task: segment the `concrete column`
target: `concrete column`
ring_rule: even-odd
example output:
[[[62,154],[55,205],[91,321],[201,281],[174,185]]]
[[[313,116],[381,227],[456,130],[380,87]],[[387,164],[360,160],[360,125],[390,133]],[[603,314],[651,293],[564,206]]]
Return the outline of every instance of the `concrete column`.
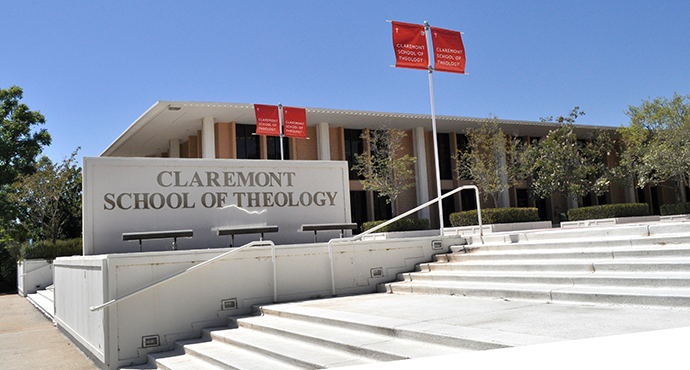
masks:
[[[417,127],[412,132],[413,149],[414,155],[417,159],[415,164],[416,184],[416,193],[418,206],[429,201],[429,192],[427,170],[427,164],[424,127]],[[425,218],[430,220],[430,210],[428,207],[418,211],[418,218]]]
[[[215,158],[215,146],[214,129],[215,119],[212,117],[204,117],[202,120],[202,136],[201,141],[202,151],[202,158]]]
[[[180,144],[179,139],[173,139],[169,140],[169,158],[180,158]]]
[[[331,159],[330,152],[330,147],[329,124],[326,122],[321,122],[316,125],[317,133],[317,140],[318,160],[328,161]]]
[[[498,156],[499,171],[499,175],[501,183],[505,185],[507,184],[506,163],[506,156],[505,149],[501,148],[499,152],[495,154]],[[499,196],[499,203],[497,206],[500,208],[506,208],[510,207],[510,200],[509,189],[505,189]]]

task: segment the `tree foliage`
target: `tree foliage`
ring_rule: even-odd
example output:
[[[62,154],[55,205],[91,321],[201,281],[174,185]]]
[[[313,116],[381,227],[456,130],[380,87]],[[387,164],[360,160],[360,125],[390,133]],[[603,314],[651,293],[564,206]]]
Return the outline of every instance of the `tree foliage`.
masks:
[[[73,226],[70,231],[65,228],[69,222],[80,216],[81,212],[81,169],[75,164],[78,148],[60,164],[54,164],[48,157],[42,157],[38,163],[36,171],[29,175],[20,175],[17,181],[12,184],[12,191],[9,195],[9,200],[18,206],[21,213],[16,226],[22,229],[35,240],[48,240],[55,244],[58,238],[76,237]]]
[[[0,128],[0,184],[4,185],[11,184],[20,174],[28,174],[33,171],[36,158],[41,152],[43,147],[51,144],[51,137],[45,129],[35,130],[35,126],[45,124],[45,117],[39,112],[30,110],[27,105],[19,102],[23,96],[23,90],[17,86],[13,86],[8,89],[0,89],[0,117],[2,121]]]
[[[690,186],[690,95],[683,96],[676,93],[671,99],[660,97],[643,101],[639,106],[630,106],[626,112],[630,119],[630,126],[618,129],[622,136],[621,164],[625,165],[620,170],[629,177],[630,182],[641,188],[649,184],[659,185],[669,181],[673,184],[678,202],[682,201],[683,187]]]
[[[402,139],[407,135],[404,131],[387,127],[374,130],[365,130],[361,137],[364,141],[369,143],[369,150],[355,156],[355,164],[352,169],[364,178],[362,182],[364,190],[377,192],[382,196],[386,197],[386,201],[392,205],[393,214],[397,215],[396,199],[402,192],[414,186],[415,176],[412,167],[417,159],[408,155],[401,155],[402,145]]]
[[[461,177],[469,177],[480,190],[485,200],[491,196],[496,206],[500,195],[511,187],[517,185],[518,181],[524,178],[524,158],[526,146],[516,137],[510,137],[501,130],[498,124],[498,119],[494,117],[483,121],[478,128],[467,128],[468,147],[463,151],[459,151],[457,155],[457,169]]]
[[[558,129],[550,131],[548,135],[537,143],[530,146],[527,152],[528,173],[532,175],[531,188],[532,193],[540,198],[545,198],[556,192],[566,197],[574,197],[580,203],[582,197],[592,192],[600,195],[607,191],[611,180],[611,175],[605,161],[612,145],[609,135],[602,131],[597,131],[583,140],[578,140],[573,122],[584,113],[577,106],[567,117],[561,116],[554,121],[563,124]],[[552,117],[542,118],[542,121],[554,120]]]
[[[44,124],[46,119],[39,112],[30,110],[28,106],[20,102],[23,96],[23,90],[17,86],[13,86],[7,89],[0,89],[0,255],[0,285],[14,286],[16,271],[16,263],[19,253],[19,244],[27,237],[13,227],[22,209],[8,200],[8,195],[11,190],[11,184],[21,175],[28,175],[35,171],[36,158],[41,152],[43,147],[51,144],[51,137],[45,129],[38,129],[37,126]]]

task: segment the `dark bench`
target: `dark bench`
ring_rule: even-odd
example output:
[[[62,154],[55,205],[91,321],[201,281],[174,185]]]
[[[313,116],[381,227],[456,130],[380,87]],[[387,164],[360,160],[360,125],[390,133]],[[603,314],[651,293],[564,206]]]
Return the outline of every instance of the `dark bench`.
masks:
[[[359,226],[355,223],[332,223],[328,224],[302,224],[300,231],[304,232],[307,231],[314,231],[314,242],[317,242],[317,231],[325,231],[340,230],[340,238],[344,237],[344,230],[355,230]]]
[[[185,230],[175,230],[161,231],[139,232],[122,233],[122,240],[127,241],[138,240],[139,242],[140,252],[142,252],[142,240],[149,239],[160,239],[173,238],[173,242],[172,244],[173,250],[177,250],[177,238],[185,237],[189,238],[193,237],[193,230],[189,229]]]
[[[228,227],[224,227],[215,229],[218,236],[231,235],[232,239],[230,247],[234,247],[234,239],[235,235],[242,234],[260,234],[260,241],[263,241],[264,235],[266,233],[274,233],[279,231],[279,227],[274,225],[268,225],[264,226],[248,226]]]

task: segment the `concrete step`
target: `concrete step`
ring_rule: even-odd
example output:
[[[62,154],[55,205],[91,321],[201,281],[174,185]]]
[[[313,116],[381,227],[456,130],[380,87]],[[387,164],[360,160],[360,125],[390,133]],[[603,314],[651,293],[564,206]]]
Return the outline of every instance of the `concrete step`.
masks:
[[[582,272],[609,271],[638,272],[652,272],[656,271],[673,272],[690,272],[690,258],[660,258],[636,259],[632,258],[626,259],[587,259],[583,258],[575,259],[561,259],[543,260],[537,259],[521,260],[475,261],[451,263],[431,263],[418,265],[420,272],[452,271],[469,272],[522,271],[532,271],[551,272],[555,271]]]
[[[481,282],[526,284],[587,285],[633,287],[679,288],[690,287],[690,273],[631,273],[615,272],[579,273],[575,274],[566,272],[536,273],[528,272],[516,272],[466,273],[439,271],[431,273],[403,273],[400,277],[402,281],[465,282]]]
[[[641,246],[633,247],[629,246],[619,247],[575,248],[559,248],[524,250],[488,251],[481,249],[467,253],[456,253],[448,254],[443,257],[437,257],[436,261],[451,262],[478,261],[509,260],[567,259],[608,259],[631,258],[676,257],[683,257],[690,258],[690,245],[684,246],[652,245],[654,246]]]
[[[379,361],[389,361],[459,352],[465,351],[463,348],[436,344],[415,340],[392,337],[388,335],[379,334],[337,326],[267,315],[265,316],[244,318],[235,320],[238,326],[320,345],[353,353]]]
[[[522,251],[534,249],[567,249],[576,248],[585,250],[589,248],[614,247],[637,247],[660,246],[668,246],[672,245],[690,247],[690,234],[655,235],[651,236],[641,236],[619,235],[612,237],[591,237],[586,234],[582,234],[588,236],[584,237],[574,237],[570,239],[545,239],[521,241],[517,242],[475,243],[464,245],[452,246],[450,250],[454,253],[460,253],[480,250],[483,251]]]
[[[387,284],[387,289],[391,293],[438,294],[474,297],[486,297],[521,300],[532,300],[557,303],[562,302],[572,302],[602,304],[618,304],[686,308],[690,308],[690,288],[663,288],[617,287],[589,285],[576,286],[565,284],[526,284],[504,283],[460,282],[449,281],[445,282],[412,281]]]
[[[377,361],[360,355],[297,340],[292,340],[288,337],[277,336],[245,328],[240,328],[204,331],[208,335],[216,342],[251,351],[257,354],[269,357],[291,365],[306,368],[323,368],[341,366],[351,366],[372,363]]]
[[[38,290],[36,293],[44,297],[49,300],[49,301],[54,302],[54,290],[50,289],[46,289],[44,290]]]
[[[554,242],[578,239],[598,239],[633,238],[664,235],[668,237],[690,235],[690,223],[686,222],[669,222],[667,223],[651,223],[598,227],[589,227],[566,229],[551,229],[542,231],[524,232],[514,232],[490,234],[482,236],[471,236],[466,238],[469,244],[506,244],[543,241]]]
[[[260,306],[260,313],[265,316],[275,316],[309,322],[322,323],[332,327],[343,327],[363,333],[373,333],[387,336],[391,339],[406,339],[418,342],[453,347],[456,351],[469,350],[479,350],[503,348],[521,345],[543,343],[551,340],[540,336],[526,335],[508,335],[489,330],[485,331],[467,328],[461,332],[455,328],[449,331],[442,325],[437,325],[432,328],[426,326],[422,328],[411,324],[414,321],[371,315],[362,313],[335,311],[310,307],[303,307],[287,304],[283,305]]]
[[[54,301],[54,295],[50,293],[45,293],[45,291],[38,291],[37,293],[29,294],[27,296],[27,300],[30,302],[45,315],[52,320],[53,320],[55,314]]]

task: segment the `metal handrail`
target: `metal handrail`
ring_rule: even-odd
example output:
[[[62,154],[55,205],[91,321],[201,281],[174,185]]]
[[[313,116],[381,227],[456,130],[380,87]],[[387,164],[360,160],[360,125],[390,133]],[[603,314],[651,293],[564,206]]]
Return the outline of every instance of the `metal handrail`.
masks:
[[[257,246],[271,246],[272,253],[273,275],[274,298],[274,302],[277,302],[276,269],[275,258],[276,260],[275,245],[271,240],[267,241],[253,241],[242,246],[229,251],[196,265],[160,280],[159,281],[117,298],[96,306],[88,307],[92,311],[96,311],[120,302],[144,292],[195,270],[211,264],[229,255],[250,247]]]
[[[474,189],[475,191],[477,205],[478,217],[480,236],[483,236],[479,190],[477,186],[473,185],[463,185],[434,199],[427,202],[377,226],[355,236],[348,238],[335,238],[328,241],[328,249],[330,264],[332,288],[332,295],[336,296],[335,281],[334,268],[332,250],[332,242],[351,242],[360,239],[364,236],[367,235],[407,216],[442,200],[443,199],[465,189]],[[440,228],[440,235],[443,236],[443,228]]]

